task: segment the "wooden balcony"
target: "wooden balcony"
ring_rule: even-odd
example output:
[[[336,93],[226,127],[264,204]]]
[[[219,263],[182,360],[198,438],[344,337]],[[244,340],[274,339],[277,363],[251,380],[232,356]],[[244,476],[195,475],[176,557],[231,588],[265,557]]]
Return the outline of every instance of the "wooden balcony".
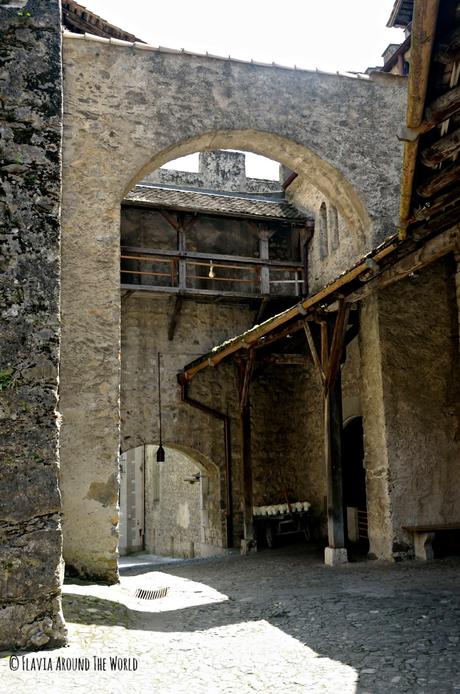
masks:
[[[253,299],[264,297],[277,298],[296,298],[305,294],[304,279],[304,270],[301,262],[292,262],[228,255],[122,246],[121,251],[121,288],[126,290],[206,297]]]

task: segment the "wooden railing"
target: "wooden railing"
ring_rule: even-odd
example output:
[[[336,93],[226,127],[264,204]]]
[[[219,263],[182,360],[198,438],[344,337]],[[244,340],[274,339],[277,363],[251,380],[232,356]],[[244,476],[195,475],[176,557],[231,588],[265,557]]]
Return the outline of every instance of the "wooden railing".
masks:
[[[302,263],[227,255],[121,246],[121,284],[123,288],[148,290],[161,292],[249,296],[271,295],[282,296],[300,296],[304,289],[304,276]]]

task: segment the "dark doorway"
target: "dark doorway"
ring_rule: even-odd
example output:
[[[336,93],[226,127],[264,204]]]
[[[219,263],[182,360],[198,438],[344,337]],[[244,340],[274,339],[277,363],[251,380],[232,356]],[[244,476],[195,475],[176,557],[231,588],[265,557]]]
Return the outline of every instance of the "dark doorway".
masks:
[[[358,543],[368,549],[366,486],[364,462],[363,426],[362,417],[355,417],[344,426],[342,447],[343,465],[343,475],[344,505],[347,511],[348,539],[352,542]]]

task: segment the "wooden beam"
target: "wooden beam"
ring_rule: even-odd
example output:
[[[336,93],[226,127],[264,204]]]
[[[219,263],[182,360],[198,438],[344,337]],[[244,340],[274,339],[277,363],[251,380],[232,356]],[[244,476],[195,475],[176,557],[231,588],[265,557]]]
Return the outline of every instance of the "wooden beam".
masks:
[[[174,339],[174,336],[178,318],[182,308],[183,300],[183,296],[176,296],[174,302],[174,307],[170,319],[168,329],[168,340],[171,341]]]
[[[390,267],[385,270],[378,276],[356,291],[346,297],[346,302],[354,302],[359,301],[368,296],[371,292],[380,290],[406,277],[410,274],[430,264],[459,247],[460,229],[460,225],[455,226],[429,241],[422,247],[402,259]]]
[[[267,336],[263,336],[255,343],[248,343],[245,345],[248,349],[251,344],[254,344],[255,348],[258,349],[263,348],[279,340],[284,338],[288,335],[294,334],[303,328],[303,321],[297,321],[278,331],[274,332]]]
[[[258,356],[256,362],[271,365],[285,365],[290,366],[294,365],[307,366],[309,362],[308,356],[303,354],[284,353],[276,354],[272,353],[267,355]]]
[[[460,162],[454,163],[427,179],[417,187],[417,194],[421,197],[429,198],[445,188],[450,184],[458,182],[460,175]]]
[[[254,359],[255,355],[253,349],[251,349],[249,354],[249,358],[246,363],[242,362],[243,363],[242,376],[242,384],[240,396],[240,410],[242,411],[246,408],[249,401],[249,389],[254,367]]]
[[[342,448],[342,405],[341,378],[340,371],[331,388],[324,391],[323,403],[325,459],[327,494],[328,546],[335,549],[344,548],[345,544],[345,525],[343,495]]]
[[[348,324],[348,319],[351,305],[342,298],[339,303],[339,307],[336,319],[335,319],[330,353],[325,386],[327,390],[333,386],[339,372],[344,343],[345,335]]]
[[[423,149],[420,156],[423,164],[430,168],[434,168],[441,163],[457,154],[460,149],[460,128],[442,138],[429,147]]]
[[[321,381],[324,386],[326,378],[316,347],[310,327],[307,321],[303,321],[303,325],[307,340],[310,350],[313,361],[320,375]]]
[[[425,120],[431,124],[435,125],[449,118],[460,110],[460,85],[454,87],[444,94],[443,94],[430,103],[425,112]]]
[[[151,256],[162,258],[184,258],[188,260],[211,260],[228,262],[232,262],[244,265],[251,265],[258,266],[266,264],[281,270],[293,270],[295,269],[302,270],[302,263],[291,261],[263,260],[259,258],[230,255],[205,253],[190,251],[183,251],[163,249],[126,246],[121,246],[122,253],[140,254],[146,257]]]
[[[411,67],[408,82],[408,102],[406,116],[406,126],[410,129],[418,128],[422,123],[429,75],[431,55],[435,34],[439,0],[418,0],[414,14],[411,35]],[[400,238],[405,239],[411,209],[412,191],[418,147],[418,140],[411,142],[405,142],[403,158],[400,203]]]
[[[447,65],[460,59],[460,27],[457,27],[449,36],[443,37],[443,41],[439,46],[434,56],[434,61]]]
[[[438,213],[443,211],[451,205],[456,205],[460,203],[460,185],[454,187],[442,195],[437,196],[433,203],[427,203],[425,207],[420,208],[414,212],[414,221],[420,221],[429,219]]]
[[[253,366],[253,360],[251,365],[241,360],[237,363],[238,371],[238,382],[240,394],[240,414],[242,478],[243,480],[243,522],[244,544],[242,547],[242,552],[246,553],[255,547],[255,540],[253,516],[253,488],[252,467],[251,444],[251,424],[249,390],[249,381]]]

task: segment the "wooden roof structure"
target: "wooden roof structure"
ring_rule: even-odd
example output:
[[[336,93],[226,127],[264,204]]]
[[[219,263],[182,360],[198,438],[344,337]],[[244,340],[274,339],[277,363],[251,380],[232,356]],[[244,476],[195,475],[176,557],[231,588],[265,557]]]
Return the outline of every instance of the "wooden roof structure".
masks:
[[[406,126],[399,137],[405,141],[400,200],[400,220],[399,233],[392,237],[318,292],[285,311],[216,347],[198,359],[185,366],[178,376],[179,382],[189,382],[201,369],[216,365],[229,356],[271,344],[305,327],[308,320],[316,320],[339,308],[359,301],[375,291],[391,284],[426,266],[453,251],[460,251],[460,163],[456,160],[460,147],[460,87],[458,83],[460,72],[460,0],[416,0],[412,20],[411,66],[408,81],[408,100]],[[391,22],[403,22],[401,12],[412,3],[396,0]]]
[[[94,35],[104,38],[114,38],[120,40],[132,42],[139,42],[143,43],[141,39],[122,29],[111,24],[84,6],[74,0],[62,0],[62,22],[64,27],[68,30],[75,33],[82,34],[88,33]]]
[[[409,235],[441,232],[459,221],[460,186],[459,182],[460,164],[457,159],[460,148],[460,2],[456,0],[418,0],[415,4],[415,10],[412,25],[412,41],[411,62],[408,83],[408,102],[405,131],[400,136],[405,141],[400,206],[400,234],[402,239]]]

